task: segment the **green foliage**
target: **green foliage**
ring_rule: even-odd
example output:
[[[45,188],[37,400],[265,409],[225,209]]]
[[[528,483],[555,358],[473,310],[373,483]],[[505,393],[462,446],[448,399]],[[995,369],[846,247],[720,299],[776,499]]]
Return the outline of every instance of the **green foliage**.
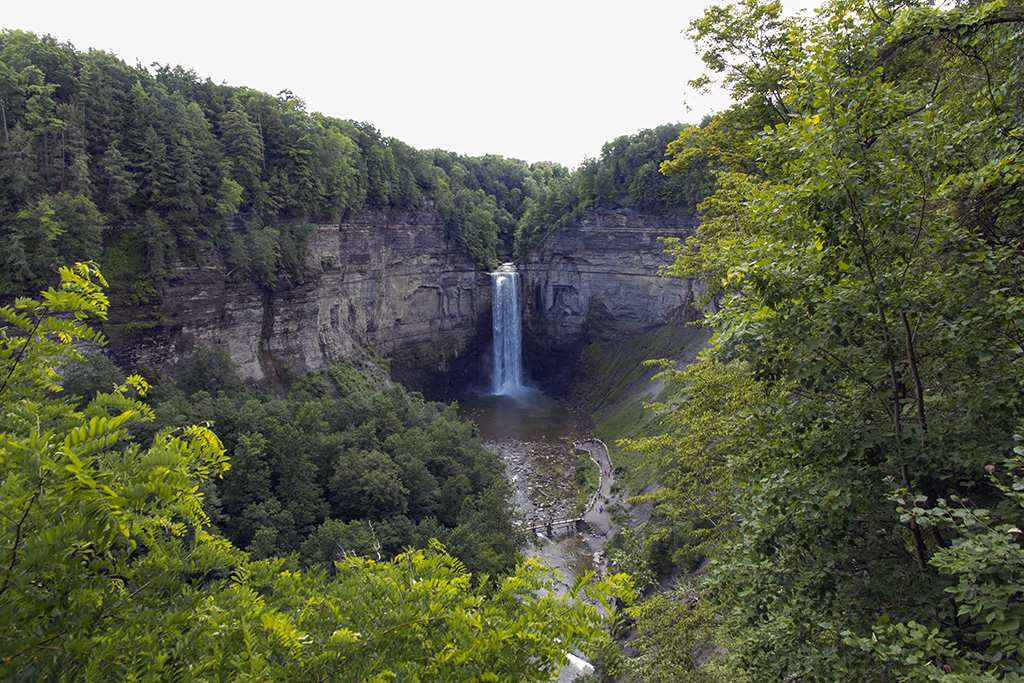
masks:
[[[744,102],[749,109],[768,109],[778,122],[787,120],[791,114],[785,96],[790,87],[794,68],[800,61],[801,42],[804,38],[803,25],[798,19],[782,17],[782,3],[778,1],[739,0],[725,5],[716,5],[705,10],[703,16],[691,22],[688,35],[703,53],[702,60],[711,72],[724,75],[722,79],[736,101]],[[706,75],[689,82],[696,87],[706,90],[713,80]]]
[[[747,431],[725,416],[740,415],[754,407],[775,404],[779,399],[750,377],[748,369],[739,363],[721,365],[709,357],[681,370],[670,366],[659,375],[665,379],[667,400],[648,405],[667,430],[659,435],[621,442],[625,449],[647,454],[640,467],[656,470],[663,486],[652,492],[632,499],[637,503],[652,502],[670,525],[662,528],[651,538],[652,542],[683,528],[693,539],[688,548],[705,555],[714,553],[731,527],[734,513],[733,493],[739,482],[739,473],[729,459],[732,454],[752,448]]]
[[[592,414],[598,415],[601,423],[615,419],[621,407],[615,401],[624,396],[631,401],[637,391],[649,393],[649,383],[657,371],[647,362],[671,354],[680,359],[692,360],[711,334],[695,327],[682,328],[667,325],[650,327],[643,331],[630,334],[624,338],[619,334],[599,336],[596,330],[592,334],[593,341],[581,351],[580,368],[572,396],[582,402]]]
[[[418,171],[427,175],[427,189],[445,223],[447,233],[483,268],[494,269],[499,259],[508,259],[517,249],[517,232],[531,206],[540,201],[552,175],[551,166],[544,164],[525,165],[522,161],[506,159],[493,155],[477,158],[458,157],[446,152],[434,151],[425,153],[426,159],[433,167],[422,165]],[[566,175],[567,169],[557,166],[556,173]]]
[[[710,333],[695,326],[681,328],[666,326],[650,328],[642,333],[618,339],[596,340],[583,349],[572,393],[596,419],[593,435],[605,441],[616,469],[616,486],[630,494],[637,494],[660,481],[660,468],[642,466],[647,459],[646,453],[623,448],[632,440],[664,433],[659,417],[647,406],[661,390],[658,367],[648,361],[670,355],[680,363],[691,362],[710,337]]]
[[[722,640],[712,609],[690,586],[669,594],[657,594],[630,609],[629,613],[637,622],[637,633],[632,642],[639,655],[628,660],[629,676],[623,677],[625,681],[642,681],[655,683],[686,680],[696,683],[715,682],[737,682],[746,680],[742,673],[730,666],[725,655],[727,646]]]
[[[221,474],[228,467],[218,440],[209,430],[193,427],[178,434],[163,430],[147,450],[129,441],[128,423],[152,417],[150,409],[130,393],[146,391],[145,381],[132,376],[112,393],[98,394],[80,410],[67,401],[50,399],[47,393],[61,388],[53,364],[63,359],[82,359],[74,344],[102,339],[81,321],[89,314],[106,317],[106,300],[99,287],[104,281],[95,268],[85,265],[62,270],[62,289],[44,292],[41,301],[24,298],[0,311],[6,324],[0,355],[4,377],[0,393],[2,427],[3,485],[0,494],[4,574],[0,583],[0,612],[4,625],[1,662],[10,675],[32,676],[71,660],[101,641],[104,624],[131,615],[134,598],[155,600],[168,588],[169,575],[194,573],[200,578],[233,558],[230,547],[202,530],[207,520],[193,484]]]
[[[599,487],[601,475],[600,468],[590,459],[589,454],[583,453],[577,455],[574,465],[573,481],[576,495],[575,508],[577,513],[582,513],[585,509],[590,497]]]
[[[229,470],[224,447],[209,428],[161,429],[148,447],[133,439],[131,425],[154,419],[154,411],[137,397],[148,389],[142,378],[131,377],[111,393],[98,394],[82,407],[56,397],[61,359],[81,358],[75,344],[100,339],[83,321],[88,314],[106,317],[101,275],[93,266],[62,270],[62,288],[0,308],[6,326],[0,330],[0,470],[0,676],[6,679],[115,680],[441,680],[548,681],[571,647],[592,653],[608,639],[600,609],[615,615],[614,599],[629,599],[633,593],[627,578],[618,575],[597,583],[581,576],[565,598],[556,597],[552,573],[530,561],[496,582],[475,581],[463,565],[436,544],[383,561],[338,557],[339,549],[361,542],[352,525],[324,524],[307,551],[319,562],[334,562],[334,572],[297,569],[291,560],[256,561],[211,532],[200,489]],[[254,437],[238,440],[245,457],[257,458],[269,445]],[[258,474],[250,469],[249,494],[261,490]],[[485,515],[474,521],[489,527],[493,520]],[[307,409],[305,425],[319,417]]]
[[[549,235],[557,228],[568,224],[579,215],[579,200],[571,178],[559,173],[562,169],[558,167],[556,173],[544,187],[542,194],[535,199],[530,197],[525,203],[525,212],[516,229],[515,238],[515,256],[519,259],[524,259],[529,252],[540,248]]]
[[[709,10],[693,27],[714,70],[728,69],[740,105],[674,147],[679,168],[702,158],[719,160],[719,191],[703,203],[704,219],[696,239],[669,244],[677,258],[672,274],[704,277],[717,311],[707,322],[716,332],[711,349],[660,402],[671,436],[636,441],[667,474],[665,487],[648,498],[714,558],[698,594],[719,617],[710,640],[725,646],[732,666],[753,680],[1016,680],[1022,673],[1019,646],[1020,603],[1018,465],[1011,457],[1024,408],[1020,401],[1022,295],[1019,206],[1020,164],[1019,106],[1023,74],[1017,54],[1023,16],[1018,7],[997,2],[938,8],[831,4],[815,19],[786,24],[775,5],[746,2]]]
[[[902,493],[894,496],[898,512],[907,520],[913,519],[924,528],[952,527],[960,533],[950,544],[938,549],[929,562],[942,573],[957,580],[944,590],[952,596],[958,617],[976,624],[976,640],[985,646],[982,651],[964,653],[939,630],[913,621],[906,624],[890,624],[887,616],[883,616],[877,627],[878,634],[870,641],[854,641],[862,647],[891,662],[904,680],[909,680],[913,668],[923,664],[932,678],[939,679],[952,672],[958,676],[951,680],[988,680],[993,668],[1002,669],[1009,680],[1023,671],[1024,651],[1019,637],[1024,610],[1020,597],[1022,590],[1020,578],[1024,565],[1024,551],[1021,547],[1019,522],[1024,519],[1024,468],[1019,458],[1009,458],[998,468],[994,465],[987,466],[993,484],[1001,493],[994,509],[972,509],[967,501],[956,495],[933,502],[934,507],[921,507],[930,501],[921,495],[910,501]],[[1018,433],[1014,440],[1024,442],[1024,436]],[[1015,450],[1019,456],[1024,448],[1018,445]]]
[[[301,551],[302,560],[332,564],[339,554],[393,557],[410,546],[425,547],[432,537],[438,539],[474,573],[496,576],[511,572],[527,537],[514,525],[510,494],[499,458],[482,447],[472,425],[460,420],[452,407],[430,402],[397,386],[382,388],[380,378],[350,364],[299,377],[292,384],[287,400],[244,389],[224,349],[199,347],[175,384],[155,387],[154,422],[135,431],[144,440],[161,428],[185,422],[206,423],[221,438],[234,465],[217,486],[217,526],[233,543],[260,557],[284,556]]]
[[[227,350],[219,346],[212,348],[200,345],[191,356],[187,364],[178,377],[178,385],[187,395],[201,391],[213,393],[221,390],[230,396],[236,395],[243,391],[244,387],[235,370]]]
[[[639,590],[649,589],[657,583],[658,577],[650,566],[644,548],[643,542],[637,533],[629,529],[622,529],[615,536],[610,544],[605,547],[610,568],[614,571],[623,573],[631,577]]]
[[[525,200],[523,212],[516,229],[514,255],[521,260],[531,251],[538,249],[555,229],[569,224],[586,210],[611,210],[628,207],[645,211],[690,213],[712,191],[714,182],[706,164],[693,165],[669,177],[659,172],[669,145],[689,128],[676,124],[641,131],[631,136],[622,136],[604,145],[600,158],[587,160],[571,175],[563,168],[535,164],[533,168],[541,191]]]
[[[61,372],[63,378],[62,387],[67,394],[80,397],[84,400],[89,399],[99,393],[108,393],[126,382],[126,376],[107,357],[93,353],[84,353],[81,360],[74,359],[67,361]]]
[[[38,273],[55,271],[58,264],[70,261],[88,261],[99,257],[101,244],[100,229],[100,215],[94,204],[86,197],[63,192],[54,196],[42,195],[34,205],[19,211],[8,224],[0,229],[0,239],[12,247],[1,257],[7,275],[0,280],[0,286],[9,292],[19,292],[46,284]]]
[[[45,391],[59,390],[57,367],[63,362],[81,359],[81,355],[70,343],[78,341],[100,343],[103,337],[82,322],[90,313],[105,318],[108,301],[101,289],[105,282],[94,264],[80,264],[73,269],[61,268],[62,286],[60,290],[50,289],[42,293],[43,302],[20,296],[13,305],[0,308],[0,316],[6,324],[0,332],[3,347],[0,351],[0,373],[4,377],[0,386],[0,399],[6,395],[39,399]]]
[[[193,72],[159,65],[150,70],[130,66],[103,52],[78,53],[70,46],[22,31],[0,33],[0,103],[5,133],[0,141],[0,223],[9,276],[3,287],[21,291],[47,281],[59,260],[96,258],[98,225],[133,227],[150,242],[143,264],[148,275],[159,277],[169,255],[193,249],[197,238],[212,238],[235,268],[273,290],[282,270],[301,282],[302,246],[309,232],[293,228],[311,221],[333,221],[364,208],[419,208],[431,200],[441,209],[450,236],[482,267],[492,267],[498,254],[509,254],[525,198],[537,195],[536,180],[523,162],[495,157],[465,158],[436,151],[420,152],[369,127],[305,112],[303,102],[286,91],[274,97],[251,90],[200,81]],[[51,224],[60,224],[68,234],[56,241]],[[79,203],[63,215],[53,202]]]
[[[691,127],[674,124],[641,131],[631,136],[622,136],[604,145],[599,159],[586,161],[573,176],[581,208],[628,206],[647,211],[692,211],[712,190],[714,182],[706,170],[694,168],[692,172],[675,174],[667,177],[659,172],[670,144]]]
[[[309,222],[338,221],[362,209],[417,209],[434,205],[451,240],[481,268],[493,269],[499,261],[522,256],[542,245],[549,232],[589,209],[627,207],[658,211],[692,211],[714,184],[704,165],[667,177],[657,172],[669,143],[680,134],[680,125],[669,125],[621,137],[605,145],[600,159],[585,162],[577,172],[549,163],[530,164],[496,156],[466,157],[439,150],[416,150],[368,125],[306,112],[304,102],[286,90],[274,96],[244,88],[213,84],[178,66],[131,67],[101,50],[81,53],[48,37],[17,31],[0,32],[0,101],[5,131],[0,146],[0,235],[8,264],[0,287],[17,292],[45,283],[61,260],[95,258],[100,224],[139,230],[147,244],[142,264],[148,277],[159,280],[171,256],[193,254],[206,239],[217,246],[233,274],[253,279],[269,290],[301,281],[304,276],[303,245],[308,232],[295,230]],[[69,215],[56,217],[68,235],[56,242],[46,228],[48,201],[79,202]]]

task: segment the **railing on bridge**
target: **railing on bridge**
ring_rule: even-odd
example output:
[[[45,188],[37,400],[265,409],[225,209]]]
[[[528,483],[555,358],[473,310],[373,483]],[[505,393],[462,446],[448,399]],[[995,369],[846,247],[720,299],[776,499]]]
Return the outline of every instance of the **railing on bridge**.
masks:
[[[535,532],[542,529],[546,531],[550,536],[564,526],[567,531],[573,528],[578,528],[578,525],[584,521],[584,517],[577,517],[577,518],[555,521],[542,522],[527,527],[527,531]]]

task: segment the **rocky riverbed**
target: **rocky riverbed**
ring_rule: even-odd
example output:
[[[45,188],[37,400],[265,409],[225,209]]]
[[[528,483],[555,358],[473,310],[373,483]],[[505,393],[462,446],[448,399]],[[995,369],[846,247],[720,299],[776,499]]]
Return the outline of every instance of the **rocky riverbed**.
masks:
[[[578,517],[574,476],[577,455],[570,440],[564,439],[527,442],[510,439],[485,442],[485,447],[501,456],[514,491],[514,501],[518,512],[528,526]],[[602,473],[598,503],[586,513],[582,530],[570,534],[556,532],[549,538],[543,528],[537,538],[537,542],[527,553],[544,560],[561,574],[559,584],[567,588],[577,576],[588,571],[601,571],[605,569],[603,546],[616,529],[603,509],[615,501],[611,493],[613,478],[606,451],[597,445],[587,445],[586,449],[592,449],[592,457],[600,461]]]
[[[562,439],[526,442],[512,439],[485,442],[484,447],[499,455],[505,464],[507,475],[514,488],[517,511],[529,525],[546,521],[566,519],[574,516],[574,503],[575,493],[573,483],[575,458],[571,444]]]
[[[572,442],[566,439],[527,442],[510,439],[486,442],[484,446],[501,457],[514,490],[514,501],[518,512],[529,525],[578,517],[576,509],[575,474],[576,453]],[[556,590],[567,591],[577,576],[589,571],[602,572],[605,568],[603,546],[616,530],[603,507],[611,503],[612,470],[604,445],[589,443],[584,446],[602,473],[597,504],[586,512],[584,527],[580,532],[555,534],[550,538],[541,533],[526,554],[542,559],[559,573]],[[567,683],[580,674],[593,672],[593,667],[585,660],[572,654],[559,674],[558,683]]]

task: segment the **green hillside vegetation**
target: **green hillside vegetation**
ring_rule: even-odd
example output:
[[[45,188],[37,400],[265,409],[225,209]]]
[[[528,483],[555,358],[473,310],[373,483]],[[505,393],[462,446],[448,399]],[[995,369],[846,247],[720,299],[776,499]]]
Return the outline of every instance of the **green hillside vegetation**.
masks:
[[[427,402],[399,386],[385,386],[367,370],[338,366],[294,380],[287,400],[242,386],[224,349],[200,348],[176,381],[165,379],[147,393],[153,419],[132,429],[134,437],[146,443],[162,430],[185,424],[205,424],[219,437],[232,468],[207,491],[206,511],[218,532],[257,559],[298,554],[303,565],[322,564],[329,568],[344,556],[394,557],[408,547],[427,548],[431,540],[441,541],[473,574],[497,576],[512,572],[527,537],[514,523],[509,487],[500,458],[482,447],[473,424],[461,421],[453,406]],[[69,366],[66,393],[90,397],[98,390],[124,381],[109,362],[94,356]]]
[[[453,240],[483,268],[510,254],[521,258],[585,210],[701,211],[697,236],[667,243],[676,259],[669,275],[705,279],[712,341],[692,366],[666,368],[648,415],[604,400],[645,383],[636,356],[675,343],[656,332],[628,349],[603,341],[587,351],[578,399],[615,414],[598,433],[628,435],[614,455],[653,512],[642,534],[625,533],[610,554],[646,583],[708,561],[701,571],[632,609],[635,657],[620,681],[1021,681],[1024,675],[1024,171],[1024,7],[1016,0],[938,3],[831,0],[812,17],[785,18],[778,0],[739,0],[709,9],[688,28],[712,76],[722,78],[736,105],[695,127],[667,126],[618,138],[573,173],[558,165],[415,150],[364,125],[306,113],[300,99],[205,83],[178,67],[132,68],[113,57],[12,30],[0,36],[2,293],[43,284],[58,263],[97,257],[118,276],[118,294],[146,301],[171,261],[217,248],[234,273],[274,290],[306,277],[303,247],[312,223],[367,209],[437,207]],[[448,407],[430,403],[350,366],[297,379],[287,399],[245,391],[220,350],[204,349],[177,381],[152,388],[99,362],[65,365],[79,340],[96,338],[80,319],[107,309],[94,268],[63,270],[64,288],[0,310],[9,327],[0,338],[0,672],[8,677],[95,680],[141,677],[194,679],[545,680],[564,646],[600,643],[602,620],[582,603],[538,596],[539,569],[519,562],[500,466]],[[630,593],[623,578],[592,588],[601,599]]]
[[[531,251],[539,248],[554,230],[569,224],[585,210],[632,208],[643,211],[693,214],[700,202],[712,192],[714,183],[710,164],[703,161],[695,163],[684,172],[670,177],[659,172],[666,155],[666,147],[690,126],[674,124],[641,131],[633,135],[625,135],[605,144],[599,159],[587,159],[572,175],[554,174],[544,188],[544,192],[530,204],[519,223],[514,244],[516,258],[522,259]]]
[[[370,557],[357,557],[360,541],[346,519],[361,515],[386,528],[389,517],[380,509],[350,509],[377,503],[357,488],[368,483],[352,462],[339,463],[328,477],[328,499],[318,499],[309,476],[327,455],[379,460],[383,491],[396,493],[409,470],[425,481],[436,466],[448,476],[415,500],[385,502],[418,515],[458,511],[460,523],[488,513],[493,487],[474,499],[467,489],[459,507],[445,498],[451,477],[482,486],[490,470],[472,439],[465,439],[451,412],[394,389],[376,393],[349,389],[332,408],[323,376],[301,381],[288,402],[224,395],[215,398],[190,382],[212,368],[225,377],[214,353],[203,360],[205,366],[153,407],[144,402],[149,386],[133,375],[86,400],[62,393],[59,367],[84,360],[78,345],[103,340],[85,321],[107,315],[103,279],[92,265],[62,269],[62,288],[0,308],[5,330],[0,342],[0,678],[7,680],[117,681],[130,680],[310,680],[359,681],[416,680],[548,681],[572,646],[592,651],[606,641],[606,619],[582,597],[613,612],[612,597],[630,597],[627,577],[612,577],[597,584],[582,576],[566,598],[555,597],[553,576],[537,562],[521,562],[489,580],[473,574],[437,542],[381,560],[371,533]],[[260,560],[236,547],[212,526],[244,495],[272,513],[249,518],[255,554],[300,547],[300,553]],[[210,426],[162,426],[186,411],[217,419],[234,443],[233,461]],[[283,445],[298,429],[309,430],[308,459],[282,471],[278,458],[302,458],[301,449],[279,450],[261,443],[267,433]],[[365,428],[333,431],[318,422],[343,420],[351,411],[364,411]],[[319,505],[340,517],[321,525],[301,545],[296,535],[317,525],[309,508]],[[69,376],[83,394],[92,382],[112,379],[110,370]],[[326,372],[338,393],[353,385],[353,372]],[[398,418],[374,411],[373,400],[385,401]],[[288,524],[256,523],[275,516],[291,516]],[[417,435],[425,449],[414,456],[408,452]],[[431,492],[449,507],[442,511],[432,505]],[[188,390],[193,407],[180,400]]]
[[[637,681],[1018,681],[1024,676],[1024,544],[1024,406],[1021,393],[1024,352],[1024,185],[1024,10],[1018,2],[941,3],[829,2],[815,18],[782,18],[780,3],[742,0],[709,9],[689,27],[712,74],[721,73],[738,103],[699,129],[688,129],[670,146],[669,175],[705,163],[715,168],[718,190],[702,204],[702,223],[695,239],[673,243],[675,276],[704,277],[718,310],[706,320],[716,335],[698,364],[667,372],[667,391],[655,405],[666,433],[630,441],[662,479],[662,487],[646,496],[669,523],[645,542],[655,545],[674,535],[711,560],[705,572],[635,610],[640,656],[632,662]]]
[[[340,220],[362,209],[414,209],[435,206],[450,238],[483,269],[540,245],[553,226],[567,222],[581,210],[601,203],[667,210],[695,207],[708,177],[667,179],[656,172],[669,142],[680,134],[678,124],[619,138],[575,173],[555,163],[527,163],[497,156],[467,157],[440,150],[417,150],[364,124],[306,111],[303,101],[288,90],[275,95],[215,83],[177,65],[130,66],[104,51],[81,52],[49,36],[8,29],[0,34],[0,241],[0,293],[32,291],[50,283],[59,264],[96,259],[110,277],[116,293],[136,302],[148,300],[172,259],[199,259],[207,249],[216,249],[233,276],[249,278],[272,290],[306,278],[304,248],[312,222]]]

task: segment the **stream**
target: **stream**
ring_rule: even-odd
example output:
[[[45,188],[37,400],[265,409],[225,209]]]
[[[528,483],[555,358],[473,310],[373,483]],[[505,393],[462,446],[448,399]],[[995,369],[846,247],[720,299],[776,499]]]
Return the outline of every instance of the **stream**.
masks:
[[[573,494],[576,455],[573,440],[576,435],[576,424],[571,412],[539,391],[524,388],[511,395],[491,395],[469,398],[458,403],[461,416],[477,424],[485,447],[501,457],[514,492],[514,502],[518,512],[528,525],[575,518]],[[599,462],[602,473],[600,499],[586,515],[587,529],[584,533],[555,532],[550,538],[544,533],[538,534],[538,543],[525,550],[528,556],[539,557],[559,572],[557,590],[566,592],[580,573],[603,570],[603,545],[615,529],[601,505],[611,494],[612,477],[606,451],[600,444],[583,442],[580,447],[591,452],[591,457]],[[586,661],[570,654],[568,667],[564,665],[557,680],[566,683],[582,673],[594,670]]]

